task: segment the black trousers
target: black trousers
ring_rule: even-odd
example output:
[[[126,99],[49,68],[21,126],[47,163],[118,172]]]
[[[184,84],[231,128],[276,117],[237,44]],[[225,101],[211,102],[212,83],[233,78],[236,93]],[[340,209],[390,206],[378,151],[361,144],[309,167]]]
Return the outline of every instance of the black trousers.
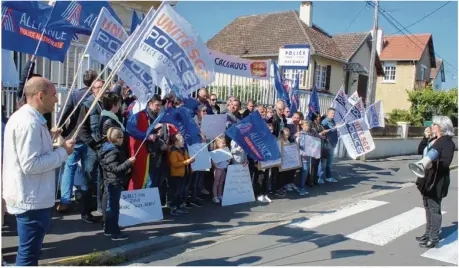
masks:
[[[307,178],[307,184],[311,186],[313,184],[318,184],[318,169],[320,161],[320,159],[316,159],[311,157],[311,166],[310,171]]]
[[[438,241],[439,239],[439,233],[441,226],[442,219],[441,210],[441,199],[433,199],[424,196],[423,199],[423,203],[426,213],[426,228],[425,235],[430,238],[430,240],[434,241]]]

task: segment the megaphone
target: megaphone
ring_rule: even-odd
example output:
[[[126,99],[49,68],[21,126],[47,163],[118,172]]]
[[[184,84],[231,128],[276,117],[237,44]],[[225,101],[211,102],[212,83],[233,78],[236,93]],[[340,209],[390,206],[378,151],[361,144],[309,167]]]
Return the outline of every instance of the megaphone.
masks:
[[[420,161],[414,163],[410,163],[409,166],[410,171],[420,178],[424,178],[426,169],[428,169],[430,168],[432,164],[432,160],[428,156],[424,156]]]

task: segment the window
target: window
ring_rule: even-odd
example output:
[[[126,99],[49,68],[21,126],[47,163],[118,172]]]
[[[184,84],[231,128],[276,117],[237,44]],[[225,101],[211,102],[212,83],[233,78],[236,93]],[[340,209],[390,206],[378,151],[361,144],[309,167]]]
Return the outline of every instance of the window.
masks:
[[[305,84],[303,83],[304,75],[305,71],[304,70],[292,69],[284,69],[283,72],[284,78],[287,79],[291,80],[294,83],[295,78],[297,73],[299,73],[299,85],[302,86]]]
[[[384,70],[385,72],[384,81],[389,82],[395,82],[396,72],[396,64],[394,63],[384,63]]]
[[[420,74],[420,80],[425,80],[425,75],[427,67],[425,65],[421,65]]]
[[[316,87],[319,89],[325,89],[327,85],[327,66],[322,66],[317,64],[315,70],[315,75]]]

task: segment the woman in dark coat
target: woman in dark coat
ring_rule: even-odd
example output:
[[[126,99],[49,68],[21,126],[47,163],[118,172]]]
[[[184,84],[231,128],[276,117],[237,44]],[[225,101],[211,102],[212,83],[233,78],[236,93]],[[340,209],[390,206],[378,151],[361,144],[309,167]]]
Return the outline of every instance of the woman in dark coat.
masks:
[[[420,237],[416,237],[416,241],[420,242],[420,247],[427,248],[432,248],[436,246],[440,240],[439,233],[441,226],[442,217],[441,212],[441,202],[443,198],[447,196],[450,182],[450,171],[449,167],[454,156],[455,144],[452,139],[454,135],[453,125],[450,119],[445,116],[434,117],[430,136],[428,130],[426,130],[424,139],[421,141],[418,151],[423,153],[424,158],[428,157],[433,162],[425,167],[425,174],[424,178],[418,178],[416,182],[417,187],[423,197],[423,202],[426,212],[426,232]]]

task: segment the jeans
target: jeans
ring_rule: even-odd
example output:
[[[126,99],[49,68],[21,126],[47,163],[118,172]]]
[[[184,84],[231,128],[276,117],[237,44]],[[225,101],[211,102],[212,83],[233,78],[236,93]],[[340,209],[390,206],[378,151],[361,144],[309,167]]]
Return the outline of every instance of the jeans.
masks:
[[[81,160],[81,164],[83,169],[84,170],[87,159],[87,152],[88,146],[84,144],[76,144],[74,148],[74,152],[69,155],[64,167],[64,171],[61,177],[61,186],[60,184],[61,192],[61,197],[60,204],[70,204],[71,200],[72,192],[74,184],[74,180],[79,161]],[[86,190],[87,185],[83,185],[83,189],[81,190]]]
[[[332,166],[334,159],[334,153],[336,145],[334,146],[328,145],[328,157],[325,159],[322,158],[320,163],[319,166],[318,177],[324,179],[323,176],[324,174],[325,176],[325,178],[332,178],[331,166]],[[324,171],[325,168],[325,173]]]
[[[19,244],[16,259],[16,266],[38,266],[38,262],[41,252],[43,242],[45,235],[49,230],[51,225],[51,207],[46,209],[32,210],[27,211],[24,213],[16,215],[18,236],[19,238]]]
[[[306,180],[308,175],[309,168],[310,162],[310,157],[308,157],[305,159],[303,158],[301,173],[300,182],[300,189],[305,189]]]
[[[430,240],[435,241],[439,241],[439,233],[441,226],[442,219],[441,210],[441,199],[439,200],[432,199],[427,197],[423,197],[423,203],[426,213],[426,230],[425,234]]]
[[[123,185],[114,185],[108,184],[105,186],[105,190],[107,202],[105,213],[104,212],[105,218],[105,232],[109,234],[116,235],[120,233],[119,224],[118,226],[119,221],[120,205],[121,192],[123,191]]]

